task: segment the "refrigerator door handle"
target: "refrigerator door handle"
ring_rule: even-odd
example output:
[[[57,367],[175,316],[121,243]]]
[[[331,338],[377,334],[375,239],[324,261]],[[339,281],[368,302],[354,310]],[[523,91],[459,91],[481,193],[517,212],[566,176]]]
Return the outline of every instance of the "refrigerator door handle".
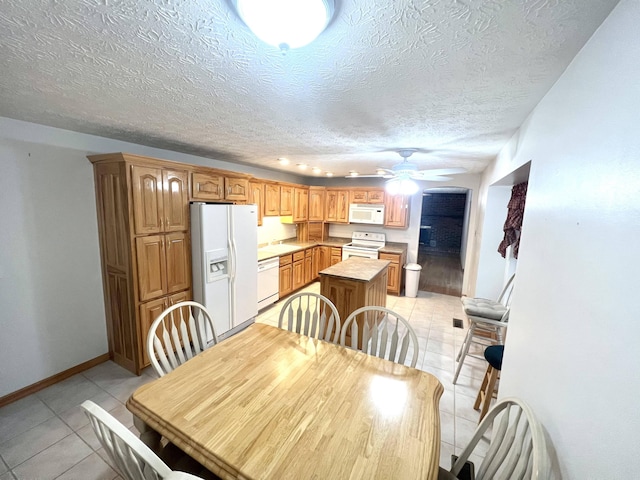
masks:
[[[236,261],[237,249],[234,237],[233,236],[233,218],[232,209],[228,207],[227,223],[228,221],[227,230],[229,249],[229,286],[230,284],[229,293],[229,299],[231,323],[232,328],[236,326],[236,279]]]

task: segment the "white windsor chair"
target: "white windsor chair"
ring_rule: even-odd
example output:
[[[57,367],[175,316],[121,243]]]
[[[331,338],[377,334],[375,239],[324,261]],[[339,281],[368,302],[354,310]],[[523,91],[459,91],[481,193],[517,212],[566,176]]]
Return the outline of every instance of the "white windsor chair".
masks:
[[[290,297],[283,306],[280,312],[278,327],[304,335],[333,343],[337,343],[339,338],[341,325],[338,311],[333,303],[326,297],[319,294],[308,292],[301,292]]]
[[[456,479],[467,461],[486,432],[491,427],[491,440],[484,458],[475,472],[475,480],[547,480],[550,468],[550,461],[543,429],[530,407],[524,402],[516,398],[505,398],[496,404],[483,419],[469,443],[455,461],[449,471],[440,467],[439,480]]]
[[[341,345],[346,346],[346,334],[350,330],[351,342],[350,347],[368,354],[392,361],[392,362],[404,364],[408,353],[411,352],[411,360],[409,366],[415,367],[419,353],[419,346],[416,334],[406,319],[388,308],[379,306],[364,306],[351,313],[345,321],[342,328],[340,340]],[[363,315],[363,323],[361,335],[362,343],[362,348],[358,348],[359,328],[357,317]]]
[[[204,306],[196,302],[190,301],[184,301],[167,308],[151,325],[147,338],[147,351],[154,369],[161,377],[170,372],[207,348],[216,344],[217,339],[211,315]]]

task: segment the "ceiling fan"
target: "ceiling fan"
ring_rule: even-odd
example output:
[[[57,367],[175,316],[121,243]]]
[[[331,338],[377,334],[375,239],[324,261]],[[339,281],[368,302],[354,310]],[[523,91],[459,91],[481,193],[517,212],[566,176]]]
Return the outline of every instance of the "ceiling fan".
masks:
[[[392,166],[391,169],[378,168],[376,174],[364,175],[347,175],[346,178],[353,178],[372,177],[405,180],[411,179],[416,180],[441,181],[447,181],[453,179],[445,175],[457,174],[466,172],[466,169],[457,167],[452,168],[432,169],[418,170],[417,165],[408,161],[409,157],[418,150],[416,149],[401,149],[396,152],[403,158],[402,162]]]

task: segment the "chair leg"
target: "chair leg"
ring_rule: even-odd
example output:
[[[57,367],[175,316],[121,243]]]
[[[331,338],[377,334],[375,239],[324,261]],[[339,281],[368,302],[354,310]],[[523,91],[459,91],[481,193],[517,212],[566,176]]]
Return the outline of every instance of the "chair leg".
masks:
[[[495,392],[499,371],[490,365],[488,365],[483,381],[474,404],[474,409],[480,410],[479,424],[480,423],[489,410],[490,404]]]
[[[461,360],[460,359],[465,346],[470,339],[471,337],[471,328],[474,326],[471,323],[461,346],[457,355],[456,360],[457,361]]]
[[[471,339],[473,336],[475,329],[475,323],[472,323],[466,336],[460,351],[458,355],[458,361],[452,384],[456,384],[457,380],[459,374],[471,344]]]
[[[473,406],[474,410],[478,410],[481,406],[489,379],[491,372],[492,368],[490,364],[488,364],[482,383],[477,395]]]

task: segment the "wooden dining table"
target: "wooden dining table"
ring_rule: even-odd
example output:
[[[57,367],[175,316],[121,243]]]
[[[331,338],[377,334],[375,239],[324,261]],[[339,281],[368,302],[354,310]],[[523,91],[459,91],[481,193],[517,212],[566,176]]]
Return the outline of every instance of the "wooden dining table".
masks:
[[[386,479],[437,479],[440,444],[439,400],[444,388],[431,374],[336,345],[263,324],[254,324],[238,334],[217,344],[166,375],[137,389],[128,400],[127,407],[138,418],[223,479]]]

